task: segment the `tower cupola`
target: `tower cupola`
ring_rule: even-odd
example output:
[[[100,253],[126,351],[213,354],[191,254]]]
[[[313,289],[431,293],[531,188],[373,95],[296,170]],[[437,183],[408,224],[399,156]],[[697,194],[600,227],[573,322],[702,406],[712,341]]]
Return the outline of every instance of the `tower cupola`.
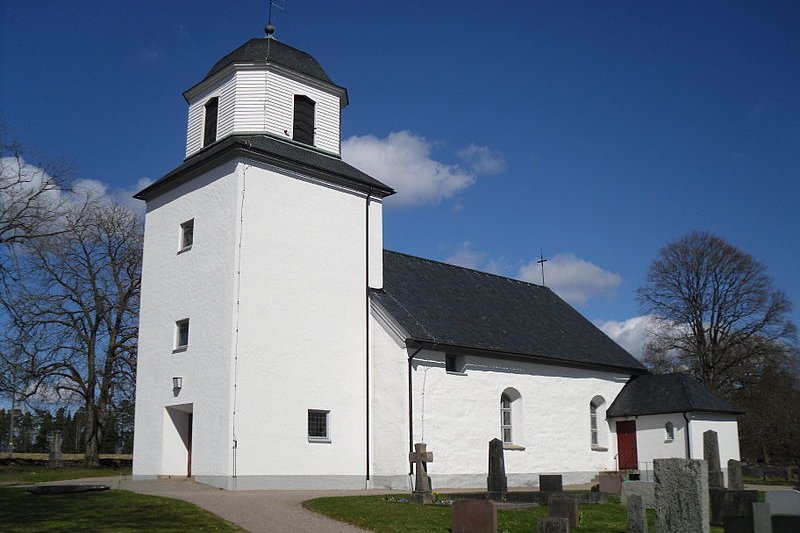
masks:
[[[201,81],[183,94],[189,106],[186,151],[187,159],[207,146],[234,134],[264,134],[295,142],[331,155],[340,156],[341,123],[341,109],[348,105],[347,90],[333,82],[316,59],[304,52],[282,43],[270,36],[263,38],[252,39],[218,61]]]

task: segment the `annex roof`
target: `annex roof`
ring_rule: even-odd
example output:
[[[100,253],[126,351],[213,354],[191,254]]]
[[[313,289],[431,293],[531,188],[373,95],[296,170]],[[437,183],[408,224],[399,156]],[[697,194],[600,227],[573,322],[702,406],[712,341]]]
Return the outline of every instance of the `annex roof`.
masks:
[[[610,367],[635,372],[647,372],[642,364],[548,288],[530,283],[391,251],[384,251],[384,289],[371,292],[373,300],[385,309],[409,336],[406,340],[442,349],[466,349],[505,355],[528,357],[539,361],[582,366]]]
[[[650,374],[636,377],[626,384],[607,411],[607,417],[638,416],[652,414],[686,412],[709,412],[739,414],[744,412],[722,398],[714,394],[701,384],[686,374],[675,373],[671,374]]]
[[[339,157],[300,145],[290,140],[281,139],[265,134],[256,135],[231,135],[205,148],[186,159],[183,164],[134,195],[136,199],[149,200],[185,182],[208,169],[211,163],[217,164],[238,156],[248,157],[254,160],[272,164],[332,183],[350,187],[363,191],[372,191],[375,196],[386,196],[394,193],[393,189],[367,174],[344,162]]]

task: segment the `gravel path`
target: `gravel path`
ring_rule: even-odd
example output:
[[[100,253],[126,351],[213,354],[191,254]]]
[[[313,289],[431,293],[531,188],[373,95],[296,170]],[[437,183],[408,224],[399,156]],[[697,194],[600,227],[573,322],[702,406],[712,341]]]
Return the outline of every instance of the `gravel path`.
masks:
[[[56,482],[52,484],[93,484],[98,483],[108,485],[113,489],[122,489],[139,493],[179,499],[195,504],[254,533],[362,533],[366,531],[325,517],[302,508],[301,502],[315,497],[378,494],[386,493],[386,490],[358,491],[331,490],[327,491],[278,491],[274,490],[230,491],[215,488],[188,480],[170,480],[132,481],[129,476],[117,477],[91,478]]]

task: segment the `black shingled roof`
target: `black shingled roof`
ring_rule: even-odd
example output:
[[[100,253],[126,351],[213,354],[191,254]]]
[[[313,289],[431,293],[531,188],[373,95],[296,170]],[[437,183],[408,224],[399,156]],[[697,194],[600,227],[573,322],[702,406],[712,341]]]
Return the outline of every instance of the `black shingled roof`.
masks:
[[[332,183],[346,186],[365,191],[372,191],[374,195],[383,197],[394,193],[393,189],[374,178],[346,163],[336,156],[328,155],[313,149],[301,146],[289,140],[278,139],[269,135],[231,135],[198,152],[187,159],[177,168],[134,195],[136,199],[148,200],[177,186],[207,170],[210,164],[219,164],[234,157],[241,156],[272,164]]]
[[[631,380],[621,391],[607,411],[607,417],[617,417],[694,411],[739,414],[744,412],[711,392],[700,383],[685,374],[675,373],[658,375],[654,374],[639,376]]]
[[[443,350],[449,347],[527,357],[544,362],[582,366],[609,367],[636,372],[646,372],[642,364],[549,289],[538,285],[395,252],[384,251],[384,289],[372,292],[372,298],[383,307],[408,334],[410,340],[426,345],[437,345]]]
[[[270,62],[281,65],[329,84],[336,85],[326,73],[317,60],[307,53],[280,42],[272,38],[256,38],[248,41],[232,52],[226,55],[215,64],[202,81],[209,78],[232,63],[249,63]]]

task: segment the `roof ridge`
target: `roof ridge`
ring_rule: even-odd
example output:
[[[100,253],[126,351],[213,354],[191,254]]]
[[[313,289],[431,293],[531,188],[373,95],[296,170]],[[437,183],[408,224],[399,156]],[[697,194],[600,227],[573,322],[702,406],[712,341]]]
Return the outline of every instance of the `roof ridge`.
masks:
[[[535,287],[539,289],[545,289],[553,292],[550,288],[545,286],[519,279],[501,275],[463,266],[445,262],[440,260],[431,259],[393,250],[385,249],[383,251],[429,262],[438,264],[455,269],[459,269],[501,279]]]

